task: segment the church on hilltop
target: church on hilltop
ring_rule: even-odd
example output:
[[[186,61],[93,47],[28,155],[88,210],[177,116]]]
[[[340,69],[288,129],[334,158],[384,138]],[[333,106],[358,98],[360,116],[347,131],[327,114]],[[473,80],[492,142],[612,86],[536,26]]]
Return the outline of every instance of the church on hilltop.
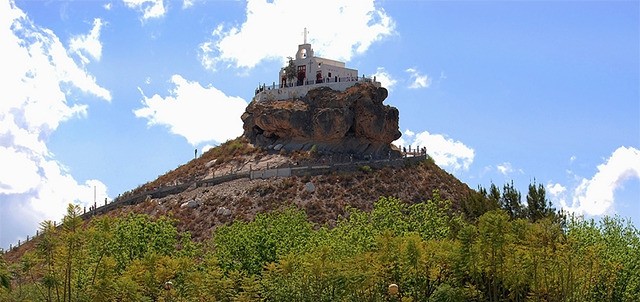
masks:
[[[313,48],[307,41],[307,31],[305,27],[304,34],[304,43],[299,45],[295,57],[290,60],[287,66],[283,67],[279,73],[279,83],[274,82],[270,86],[265,84],[261,85],[256,89],[254,100],[258,101],[269,100],[279,100],[297,98],[305,96],[309,90],[321,87],[328,87],[334,90],[343,91],[359,82],[368,82],[380,87],[380,83],[373,79],[358,75],[358,70],[346,67],[344,62],[315,56]]]

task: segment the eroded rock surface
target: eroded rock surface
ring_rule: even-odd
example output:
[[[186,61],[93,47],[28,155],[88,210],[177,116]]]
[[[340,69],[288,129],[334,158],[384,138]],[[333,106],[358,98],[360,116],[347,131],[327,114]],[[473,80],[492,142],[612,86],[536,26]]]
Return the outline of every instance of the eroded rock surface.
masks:
[[[401,136],[398,125],[399,115],[397,108],[382,104],[388,95],[387,89],[369,84],[357,84],[343,92],[335,91],[327,87],[311,90],[304,98],[298,99],[251,102],[242,116],[244,131],[244,135],[255,145],[270,149],[276,147],[289,151],[302,150],[309,150],[315,145],[318,152],[380,157],[395,156],[399,154],[391,149],[391,143]]]

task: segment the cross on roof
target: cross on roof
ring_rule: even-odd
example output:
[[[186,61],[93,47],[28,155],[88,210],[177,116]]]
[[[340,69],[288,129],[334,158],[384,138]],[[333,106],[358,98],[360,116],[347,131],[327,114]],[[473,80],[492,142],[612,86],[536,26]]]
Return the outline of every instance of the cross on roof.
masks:
[[[308,32],[306,26],[304,29],[304,44],[307,44],[307,38]]]

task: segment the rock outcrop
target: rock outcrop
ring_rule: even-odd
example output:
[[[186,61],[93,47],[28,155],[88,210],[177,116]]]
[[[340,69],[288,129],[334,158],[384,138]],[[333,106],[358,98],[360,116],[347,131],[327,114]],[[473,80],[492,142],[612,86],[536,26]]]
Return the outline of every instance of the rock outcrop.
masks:
[[[342,92],[333,90],[327,87],[322,87],[310,91],[301,99],[253,101],[248,105],[242,117],[245,136],[255,145],[270,149],[278,148],[290,151],[315,149],[319,152],[330,154],[351,154],[355,156],[372,156],[377,157],[398,156],[398,152],[391,149],[391,143],[401,136],[398,126],[399,112],[397,108],[382,104],[388,95],[387,89],[371,84],[358,84]]]

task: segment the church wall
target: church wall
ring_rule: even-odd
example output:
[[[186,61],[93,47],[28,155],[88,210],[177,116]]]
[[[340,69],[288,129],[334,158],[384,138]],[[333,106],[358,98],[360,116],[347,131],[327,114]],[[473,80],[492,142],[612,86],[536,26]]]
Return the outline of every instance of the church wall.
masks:
[[[280,88],[276,85],[266,86],[263,91],[260,92],[254,96],[254,101],[279,100],[292,99],[304,97],[310,90],[317,88],[326,86],[338,91],[343,91],[359,82],[371,82],[371,79],[354,78],[354,81],[348,81],[325,83],[308,85]],[[373,82],[377,87],[381,86],[379,82]]]

